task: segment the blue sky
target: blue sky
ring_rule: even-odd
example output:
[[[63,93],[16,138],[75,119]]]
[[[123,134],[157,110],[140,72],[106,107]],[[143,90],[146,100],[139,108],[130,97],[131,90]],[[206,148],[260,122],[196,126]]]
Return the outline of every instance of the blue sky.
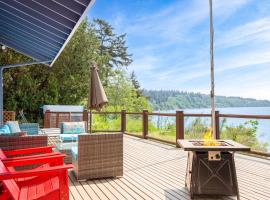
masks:
[[[208,0],[97,0],[89,13],[89,18],[102,18],[112,24],[117,33],[127,33],[127,44],[134,61],[128,68],[129,71],[135,71],[142,87],[148,89],[173,89],[187,91],[200,92],[208,94],[210,90],[209,38],[209,15]],[[213,0],[214,8],[215,45],[216,95],[251,97],[259,99],[270,99],[270,0]]]

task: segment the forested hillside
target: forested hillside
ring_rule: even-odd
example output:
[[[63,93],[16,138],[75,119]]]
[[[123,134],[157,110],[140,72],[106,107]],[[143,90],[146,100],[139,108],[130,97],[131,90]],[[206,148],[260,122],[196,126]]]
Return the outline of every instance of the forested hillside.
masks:
[[[184,92],[171,90],[143,90],[144,95],[148,97],[152,105],[154,110],[172,110],[184,108],[206,108],[210,107],[210,96],[205,94],[188,92]],[[248,98],[234,97],[216,96],[216,103],[217,107],[259,107],[270,106],[270,101],[264,100],[259,100]]]

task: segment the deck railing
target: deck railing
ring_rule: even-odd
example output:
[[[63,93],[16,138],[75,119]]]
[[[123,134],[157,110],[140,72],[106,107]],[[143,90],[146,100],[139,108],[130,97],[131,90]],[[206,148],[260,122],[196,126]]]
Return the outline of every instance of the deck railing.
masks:
[[[92,129],[92,132],[122,132],[126,134],[146,139],[152,139],[176,145],[178,147],[176,140],[185,138],[185,117],[200,117],[207,118],[211,117],[211,114],[203,114],[185,113],[182,111],[177,111],[174,113],[168,113],[148,112],[148,110],[144,110],[141,112],[127,112],[125,109],[120,112],[91,112],[87,111],[81,112],[51,112],[49,111],[45,112],[44,121],[44,128],[59,128],[61,123],[65,121],[87,121],[88,127],[88,131],[90,127],[93,127],[88,123],[92,122],[91,116],[93,120],[93,115],[118,115],[120,118],[120,122],[119,126],[117,130],[98,130]],[[151,116],[175,117],[175,126],[176,128],[175,141],[166,140],[149,135],[149,117]],[[270,119],[270,115],[261,115],[227,114],[221,114],[217,110],[215,114],[216,118],[216,138],[220,140],[220,118],[231,118],[254,119]],[[136,116],[134,115],[142,117],[142,129],[141,134],[137,134],[131,133],[127,131],[127,116]],[[256,152],[256,153],[269,156],[270,154],[266,153]]]

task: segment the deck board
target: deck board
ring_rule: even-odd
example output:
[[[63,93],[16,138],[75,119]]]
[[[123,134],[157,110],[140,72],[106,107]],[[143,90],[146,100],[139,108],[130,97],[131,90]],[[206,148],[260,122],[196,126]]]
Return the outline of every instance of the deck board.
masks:
[[[158,199],[175,200],[179,199],[188,200],[190,199],[189,193],[186,189],[184,183],[187,157],[187,153],[182,150],[169,145],[159,143],[130,136],[124,136],[124,176],[116,179],[108,179],[81,181],[77,182],[72,172],[69,173],[70,191],[70,199],[91,199],[95,200],[98,199],[102,200],[110,199],[114,200],[121,199]],[[270,160],[240,154],[236,154],[235,158],[236,162],[237,174],[241,199],[250,200],[262,200],[270,199]],[[234,197],[223,197],[222,200],[237,199]]]

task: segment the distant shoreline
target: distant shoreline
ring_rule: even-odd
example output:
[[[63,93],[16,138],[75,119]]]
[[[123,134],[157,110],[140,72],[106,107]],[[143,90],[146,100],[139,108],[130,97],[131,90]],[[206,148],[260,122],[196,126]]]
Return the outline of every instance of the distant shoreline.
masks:
[[[186,109],[199,109],[210,108],[211,104],[211,100],[209,95],[198,93],[189,92],[185,92],[169,90],[143,90],[143,94],[148,98],[154,110],[177,110],[185,108]],[[234,108],[243,107],[270,107],[270,101],[266,100],[258,100],[250,98],[220,96],[216,96],[216,107],[221,108],[229,108],[236,107]]]

